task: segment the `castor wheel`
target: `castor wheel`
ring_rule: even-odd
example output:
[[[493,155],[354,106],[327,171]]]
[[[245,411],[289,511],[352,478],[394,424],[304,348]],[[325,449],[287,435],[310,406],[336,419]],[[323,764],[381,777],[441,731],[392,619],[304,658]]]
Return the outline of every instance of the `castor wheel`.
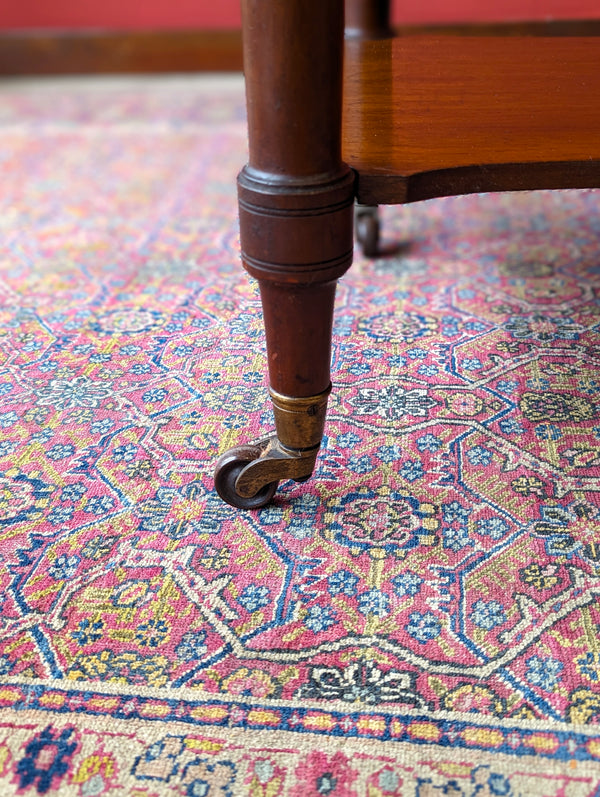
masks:
[[[357,205],[355,212],[356,234],[357,240],[361,244],[363,253],[367,257],[373,257],[377,256],[379,249],[380,225],[377,206],[371,207]]]
[[[271,501],[280,481],[291,480],[298,482],[306,481],[311,475],[314,468],[319,446],[297,450],[287,448],[281,444],[275,433],[251,443],[233,448],[225,452],[217,462],[215,472],[215,487],[220,497],[232,506],[242,509],[259,509]]]
[[[216,491],[223,500],[234,507],[242,509],[258,509],[263,507],[271,501],[278,487],[278,481],[271,482],[262,487],[255,495],[248,497],[240,495],[236,489],[236,483],[239,475],[246,466],[260,457],[263,451],[263,447],[250,445],[243,445],[231,449],[224,453],[217,462],[215,470],[214,482]]]
[[[287,480],[302,482],[310,477],[314,469],[322,437],[328,396],[331,389],[331,384],[319,394],[305,397],[288,397],[270,390],[278,430],[250,443],[232,448],[221,455],[216,464],[215,475],[215,488],[222,499],[233,506],[242,509],[259,509],[270,502],[280,481]],[[281,432],[285,444],[278,438]]]

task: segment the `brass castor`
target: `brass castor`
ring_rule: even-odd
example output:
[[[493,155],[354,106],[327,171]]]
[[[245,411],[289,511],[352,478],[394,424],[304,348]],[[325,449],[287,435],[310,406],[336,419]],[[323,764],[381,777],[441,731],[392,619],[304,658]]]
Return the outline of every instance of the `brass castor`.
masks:
[[[367,257],[373,257],[377,256],[379,249],[380,225],[377,206],[365,206],[357,204],[355,210],[356,237],[362,248],[363,254]]]
[[[238,478],[247,465],[259,458],[264,450],[258,445],[242,445],[230,449],[221,456],[217,462],[215,470],[214,482],[216,491],[223,500],[234,507],[242,509],[258,509],[268,504],[272,499],[278,486],[278,481],[271,482],[263,486],[253,495],[249,496],[241,495],[236,488]]]
[[[275,434],[269,437],[252,444],[235,447],[224,453],[217,462],[215,472],[215,488],[222,499],[234,507],[242,509],[258,509],[268,504],[274,495],[280,480],[287,479],[302,483],[311,477],[320,446],[305,450],[297,450],[285,449]]]
[[[270,389],[278,432],[248,444],[235,447],[225,452],[217,462],[215,472],[215,488],[222,499],[234,507],[245,509],[259,509],[271,501],[280,480],[306,481],[313,472],[323,433],[328,396],[331,389],[330,384],[326,390],[315,396],[296,398],[282,395]],[[286,445],[282,443],[278,434],[285,439]]]

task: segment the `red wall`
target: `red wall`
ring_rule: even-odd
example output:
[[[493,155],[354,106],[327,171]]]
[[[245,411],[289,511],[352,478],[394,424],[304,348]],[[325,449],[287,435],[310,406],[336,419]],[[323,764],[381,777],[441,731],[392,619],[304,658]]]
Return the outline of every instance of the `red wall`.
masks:
[[[406,23],[467,22],[519,21],[553,19],[593,19],[600,18],[600,0],[482,0],[427,0],[393,0],[395,21],[399,24]]]
[[[201,28],[205,29],[234,28],[240,25],[239,0],[100,0],[4,0],[0,5],[0,28],[30,28],[41,27],[64,28],[86,28],[95,27],[119,29]],[[509,21],[557,18],[571,19],[600,18],[600,0],[493,0],[489,2],[478,0],[392,0],[394,8],[394,21],[400,24],[404,23]]]

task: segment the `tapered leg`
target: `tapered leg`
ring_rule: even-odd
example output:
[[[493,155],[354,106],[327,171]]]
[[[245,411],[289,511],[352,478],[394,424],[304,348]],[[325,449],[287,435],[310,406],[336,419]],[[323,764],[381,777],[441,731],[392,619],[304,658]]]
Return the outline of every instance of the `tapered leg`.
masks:
[[[389,38],[393,35],[390,19],[390,0],[345,0],[345,37],[352,40],[377,39]],[[377,206],[368,206],[356,204],[355,219],[356,238],[362,249],[364,255],[368,257],[375,257],[379,251],[380,227],[379,214]]]
[[[354,175],[341,160],[341,112],[344,0],[242,0],[245,66],[249,135],[249,162],[238,178],[242,256],[245,269],[259,281],[265,325],[271,397],[275,413],[276,435],[226,452],[217,463],[214,486],[227,502],[243,508],[257,508],[270,500],[280,479],[303,480],[311,476],[323,433],[330,382],[331,331],[336,281],[352,264]]]

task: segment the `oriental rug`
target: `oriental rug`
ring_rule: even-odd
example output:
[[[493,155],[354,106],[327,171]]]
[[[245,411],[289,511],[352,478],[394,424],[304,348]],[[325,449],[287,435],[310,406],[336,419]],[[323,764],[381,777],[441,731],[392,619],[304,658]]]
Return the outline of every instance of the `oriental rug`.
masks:
[[[172,78],[3,82],[0,86],[0,791],[3,795],[253,797],[414,797],[592,797],[600,791],[600,193],[568,191],[461,197],[384,210],[384,252],[371,262],[359,256],[339,288],[333,355],[334,389],[324,444],[314,480],[283,484],[272,506],[245,514],[222,503],[212,490],[212,467],[221,450],[270,430],[273,421],[266,397],[265,356],[257,290],[239,266],[234,175],[246,159],[241,79]]]

